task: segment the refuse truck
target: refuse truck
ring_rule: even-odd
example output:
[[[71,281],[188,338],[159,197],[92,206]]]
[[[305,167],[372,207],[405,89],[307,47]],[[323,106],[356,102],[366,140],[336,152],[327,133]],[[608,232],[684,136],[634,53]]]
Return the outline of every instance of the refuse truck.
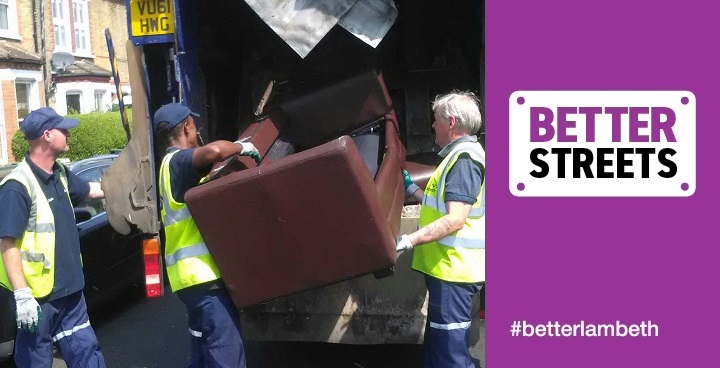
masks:
[[[366,165],[356,184],[358,192],[369,192],[369,208],[379,211],[387,229],[384,239],[416,230],[419,206],[403,197],[400,168],[407,168],[421,188],[439,162],[431,126],[433,117],[430,105],[435,95],[453,90],[473,90],[482,100],[484,89],[484,2],[473,0],[441,1],[419,0],[220,0],[208,1],[126,0],[128,32],[127,50],[129,77],[133,93],[131,140],[102,179],[110,222],[119,233],[142,233],[148,297],[164,294],[162,247],[163,236],[156,179],[163,153],[157,151],[151,121],[154,111],[168,102],[181,102],[201,115],[196,120],[201,141],[247,138],[266,140],[260,165],[229,160],[213,169],[217,179],[197,187],[209,186],[224,179],[223,175],[259,170],[304,153],[327,142],[357,146]],[[410,268],[411,253],[401,254],[390,268],[331,284],[240,307],[244,339],[251,341],[306,341],[353,344],[420,344],[423,340],[427,302],[423,277]],[[484,362],[484,296],[476,296],[470,352]],[[319,197],[312,202],[322,211],[333,211],[333,222],[351,228],[357,218],[355,209]],[[274,195],[270,201],[291,201],[292,196]],[[279,259],[264,266],[268,268],[283,264]],[[484,124],[478,136],[484,146]],[[260,135],[272,131],[270,140]]]

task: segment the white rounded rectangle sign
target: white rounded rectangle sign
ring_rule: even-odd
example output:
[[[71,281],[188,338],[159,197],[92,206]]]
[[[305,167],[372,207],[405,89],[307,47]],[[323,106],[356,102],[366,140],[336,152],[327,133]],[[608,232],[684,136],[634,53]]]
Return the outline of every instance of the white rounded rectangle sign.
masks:
[[[509,105],[510,112],[509,155],[510,190],[513,195],[523,197],[597,197],[606,196],[629,197],[686,197],[694,194],[696,182],[696,102],[694,94],[688,91],[516,91],[510,96]]]

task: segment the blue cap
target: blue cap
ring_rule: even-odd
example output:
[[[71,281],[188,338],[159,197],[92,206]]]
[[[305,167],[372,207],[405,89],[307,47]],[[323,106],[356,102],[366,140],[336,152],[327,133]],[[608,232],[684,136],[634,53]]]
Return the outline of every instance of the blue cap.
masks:
[[[47,107],[43,107],[29,113],[23,120],[20,125],[20,129],[27,140],[34,140],[42,136],[45,131],[55,129],[71,129],[78,125],[79,121],[76,119],[66,118],[59,115],[54,109]]]
[[[153,121],[156,133],[159,124],[163,122],[170,123],[164,130],[170,130],[185,120],[190,114],[199,118],[199,114],[193,112],[187,107],[179,103],[172,103],[161,106],[156,112]]]

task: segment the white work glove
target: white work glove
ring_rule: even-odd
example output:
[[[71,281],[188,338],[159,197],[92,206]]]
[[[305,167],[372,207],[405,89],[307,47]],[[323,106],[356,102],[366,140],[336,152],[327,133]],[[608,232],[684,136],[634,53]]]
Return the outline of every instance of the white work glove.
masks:
[[[398,240],[396,246],[396,250],[398,253],[401,252],[412,249],[413,245],[408,236],[409,235],[402,235]]]
[[[14,290],[14,296],[16,303],[16,316],[17,326],[30,332],[34,332],[37,327],[42,316],[42,311],[37,301],[35,300],[29,287],[27,287]]]
[[[236,144],[240,146],[241,150],[240,155],[245,156],[249,156],[253,158],[256,162],[258,164],[260,163],[261,159],[260,160],[260,155],[257,149],[253,144],[249,142],[244,142],[239,140],[234,142]]]

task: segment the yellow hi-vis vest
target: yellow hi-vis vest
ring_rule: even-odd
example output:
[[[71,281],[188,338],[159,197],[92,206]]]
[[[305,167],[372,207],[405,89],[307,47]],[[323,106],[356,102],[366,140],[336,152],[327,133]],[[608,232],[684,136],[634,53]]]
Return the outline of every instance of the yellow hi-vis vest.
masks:
[[[37,179],[28,163],[24,160],[1,181],[0,186],[11,180],[15,180],[24,185],[32,202],[27,227],[21,238],[16,240],[16,247],[19,243],[23,273],[34,297],[39,298],[48,296],[54,287],[55,229],[54,216],[49,203]],[[5,267],[4,262],[0,262],[0,285],[12,290]],[[66,175],[63,165],[60,165],[60,180],[69,199],[68,187]]]
[[[473,205],[463,228],[437,241],[414,247],[413,254],[412,268],[439,279],[452,282],[476,283],[485,281],[485,177],[475,204]],[[441,218],[449,212],[446,207],[445,196],[446,177],[448,173],[463,153],[469,154],[470,158],[484,166],[485,162],[485,153],[481,145],[476,142],[464,142],[457,145],[440,164],[427,183],[420,212],[419,226],[423,227]]]
[[[177,150],[166,155],[162,162],[159,175],[160,193],[162,197],[162,205],[161,214],[165,232],[165,263],[168,276],[173,292],[195,285],[219,279],[220,275],[219,269],[210,254],[186,204],[178,202],[172,196],[170,177],[170,160]]]

